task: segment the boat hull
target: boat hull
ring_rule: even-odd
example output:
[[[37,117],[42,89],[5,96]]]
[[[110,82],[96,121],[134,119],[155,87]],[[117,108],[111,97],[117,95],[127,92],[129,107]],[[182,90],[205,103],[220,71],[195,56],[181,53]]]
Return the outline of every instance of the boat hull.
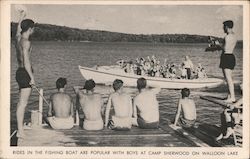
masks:
[[[209,88],[218,86],[219,85],[224,81],[216,78],[198,79],[189,80],[185,79],[172,79],[156,77],[150,77],[131,74],[118,72],[113,72],[109,70],[98,70],[86,67],[79,66],[79,69],[83,77],[88,80],[89,79],[93,79],[96,83],[101,84],[109,85],[112,84],[115,79],[119,79],[123,81],[125,86],[130,86],[135,87],[137,83],[137,79],[141,77],[147,79],[147,85],[151,87],[156,87],[173,89],[192,88],[200,88],[209,87]]]

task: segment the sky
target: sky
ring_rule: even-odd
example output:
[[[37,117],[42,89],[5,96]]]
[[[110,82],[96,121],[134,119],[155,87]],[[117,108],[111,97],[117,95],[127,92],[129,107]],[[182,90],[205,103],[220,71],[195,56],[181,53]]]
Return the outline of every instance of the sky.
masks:
[[[239,5],[168,5],[164,4],[158,5],[105,5],[82,4],[80,5],[72,4],[59,4],[36,4],[14,5],[11,6],[11,21],[17,22],[19,17],[18,10],[22,9],[26,10],[27,17],[32,19],[38,23],[44,23],[77,28],[84,29],[89,29],[111,31],[115,32],[139,34],[191,34],[211,36],[223,37],[224,35],[222,22],[229,19],[234,21],[234,32],[239,40],[243,40],[243,8]]]

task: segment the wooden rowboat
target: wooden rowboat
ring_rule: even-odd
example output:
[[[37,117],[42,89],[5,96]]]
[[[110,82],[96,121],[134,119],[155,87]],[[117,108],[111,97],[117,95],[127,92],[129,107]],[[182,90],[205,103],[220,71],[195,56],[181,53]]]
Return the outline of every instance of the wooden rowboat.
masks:
[[[115,79],[119,79],[123,81],[125,86],[130,86],[135,87],[138,78],[143,77],[147,80],[147,85],[150,87],[156,87],[172,89],[193,88],[200,88],[209,87],[207,88],[215,87],[223,83],[222,79],[215,78],[193,79],[174,79],[158,77],[152,77],[137,75],[131,73],[126,73],[122,70],[117,68],[118,67],[113,66],[113,68],[109,66],[102,66],[99,68],[91,68],[79,66],[79,69],[83,77],[88,80],[89,79],[93,79],[96,83],[101,84],[111,84]]]

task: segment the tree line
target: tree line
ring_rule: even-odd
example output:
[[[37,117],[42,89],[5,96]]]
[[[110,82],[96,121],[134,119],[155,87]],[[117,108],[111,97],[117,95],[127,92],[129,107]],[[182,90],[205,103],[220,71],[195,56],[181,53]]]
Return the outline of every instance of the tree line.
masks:
[[[31,37],[32,40],[39,41],[81,41],[104,42],[143,42],[166,43],[208,43],[209,37],[209,36],[182,34],[130,34],[114,32],[96,30],[82,29],[73,28],[62,26],[53,25],[47,24],[36,24],[35,32],[34,33]],[[16,33],[17,23],[16,23],[11,22],[11,38],[13,39],[14,38]],[[214,37],[216,38],[221,40],[221,38]]]

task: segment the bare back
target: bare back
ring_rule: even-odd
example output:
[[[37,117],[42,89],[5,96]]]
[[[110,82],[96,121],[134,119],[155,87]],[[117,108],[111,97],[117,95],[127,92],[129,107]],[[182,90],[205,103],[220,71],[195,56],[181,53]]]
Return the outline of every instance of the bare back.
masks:
[[[151,89],[153,90],[147,90],[141,93],[135,97],[134,102],[138,109],[140,113],[140,115],[145,121],[150,122],[154,122],[159,121],[159,106],[158,102],[156,98],[156,93],[157,93],[161,90],[155,89]]]
[[[71,114],[71,110],[73,106],[73,104],[71,98],[68,94],[64,93],[56,93],[51,96],[52,107],[53,111],[54,109],[55,117],[62,118],[66,118],[70,116]]]
[[[101,110],[103,102],[101,96],[98,94],[87,94],[79,93],[79,98],[80,104],[84,113],[86,119],[89,120],[93,121],[100,120],[102,118],[101,115]]]
[[[124,93],[118,94],[120,93],[113,93],[111,97],[111,101],[115,111],[115,116],[120,117],[131,117],[132,113],[132,104],[131,97],[128,95]]]
[[[182,110],[184,118],[189,120],[193,120],[196,119],[196,109],[194,101],[191,99],[180,99],[180,101],[179,101],[181,105]]]

